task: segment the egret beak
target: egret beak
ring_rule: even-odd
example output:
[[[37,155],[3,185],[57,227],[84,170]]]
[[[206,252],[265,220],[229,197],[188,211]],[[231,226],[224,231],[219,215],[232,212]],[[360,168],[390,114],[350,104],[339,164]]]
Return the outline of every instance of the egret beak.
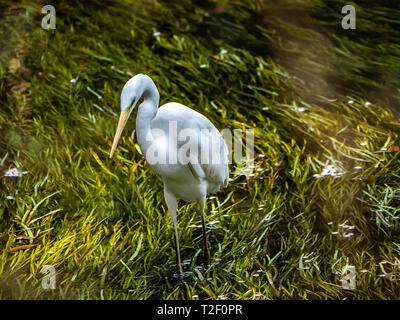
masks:
[[[125,126],[130,114],[129,109],[127,109],[121,112],[117,128],[114,139],[110,154],[110,158],[112,158],[117,146],[122,132]]]

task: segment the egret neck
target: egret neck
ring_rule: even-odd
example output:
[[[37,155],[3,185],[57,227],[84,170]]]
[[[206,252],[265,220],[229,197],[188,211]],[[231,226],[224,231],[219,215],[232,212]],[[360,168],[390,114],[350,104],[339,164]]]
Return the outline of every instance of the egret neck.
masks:
[[[159,103],[159,93],[154,83],[150,77],[143,75],[139,84],[129,81],[126,83],[121,94],[121,112],[117,129],[110,154],[110,158],[113,156],[122,132],[130,115],[138,102],[142,96],[144,101],[139,105],[136,121],[136,133],[139,145],[143,154],[145,155],[148,149],[154,141],[151,131],[151,122],[157,114]]]
[[[136,134],[141,151],[145,156],[148,149],[152,144],[154,140],[151,130],[151,122],[157,114],[158,108],[158,102],[159,98],[158,91],[154,85],[154,89],[152,88],[149,94],[144,93],[144,101],[140,105],[138,109],[136,120]]]

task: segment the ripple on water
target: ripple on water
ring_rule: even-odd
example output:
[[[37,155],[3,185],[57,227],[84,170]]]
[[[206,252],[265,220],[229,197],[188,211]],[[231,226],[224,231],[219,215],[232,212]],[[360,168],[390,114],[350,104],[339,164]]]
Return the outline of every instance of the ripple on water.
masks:
[[[189,259],[184,260],[182,262],[182,266],[187,266],[191,264],[191,260]]]
[[[202,228],[202,226],[200,225],[189,225],[188,228]]]
[[[344,238],[348,238],[354,235],[353,233],[347,233],[343,235]]]
[[[4,177],[22,177],[20,176],[25,175],[29,172],[25,171],[20,171],[16,168],[11,168],[13,169],[10,169],[4,172]]]
[[[190,276],[191,274],[192,276],[192,272],[186,271],[188,272],[184,272],[182,277],[180,273],[176,273],[172,275],[174,276],[171,276],[175,279],[180,279],[181,277],[186,278]]]

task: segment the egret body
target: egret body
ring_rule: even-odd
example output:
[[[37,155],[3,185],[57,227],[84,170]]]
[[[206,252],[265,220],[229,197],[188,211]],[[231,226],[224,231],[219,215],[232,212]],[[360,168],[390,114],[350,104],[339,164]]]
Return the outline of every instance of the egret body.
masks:
[[[177,204],[179,199],[189,202],[195,202],[199,203],[202,220],[205,262],[208,258],[205,217],[205,202],[207,194],[218,192],[223,187],[227,186],[229,173],[228,164],[228,151],[222,136],[210,121],[199,113],[179,103],[167,103],[159,108],[159,93],[153,81],[148,75],[138,74],[130,79],[123,87],[121,95],[121,112],[111,151],[110,158],[113,156],[122,132],[129,117],[139,100],[143,97],[143,101],[139,106],[136,119],[136,134],[138,142],[145,159],[153,170],[162,178],[164,185],[164,198],[171,217],[174,231],[177,262],[180,274],[183,274],[180,256],[178,231],[177,226]]]

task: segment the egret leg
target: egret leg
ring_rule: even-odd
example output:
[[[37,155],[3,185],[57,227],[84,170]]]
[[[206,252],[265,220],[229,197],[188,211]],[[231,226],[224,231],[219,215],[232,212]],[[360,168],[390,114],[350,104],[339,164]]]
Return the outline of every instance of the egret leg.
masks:
[[[177,201],[176,197],[165,188],[164,189],[164,195],[168,210],[170,214],[173,226],[174,232],[175,246],[177,263],[179,270],[180,275],[183,276],[183,271],[181,261],[180,253],[179,240],[177,226]]]
[[[203,239],[204,245],[204,249],[203,264],[205,269],[207,269],[209,257],[207,239],[206,232],[205,213],[205,209],[204,211],[205,205],[205,198],[199,202],[202,220]]]

